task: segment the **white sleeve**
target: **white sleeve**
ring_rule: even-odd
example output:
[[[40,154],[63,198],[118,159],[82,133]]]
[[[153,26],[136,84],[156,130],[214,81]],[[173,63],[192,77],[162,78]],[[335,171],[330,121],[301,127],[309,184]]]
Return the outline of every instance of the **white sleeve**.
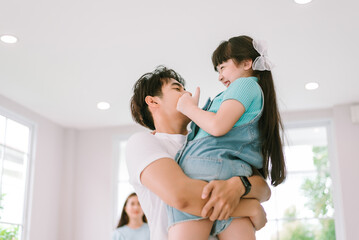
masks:
[[[142,184],[140,180],[140,176],[142,172],[148,165],[157,160],[163,158],[172,158],[167,149],[160,140],[149,132],[141,132],[135,134],[131,136],[127,143],[126,150],[126,161],[129,173],[130,183],[134,185],[137,184]]]

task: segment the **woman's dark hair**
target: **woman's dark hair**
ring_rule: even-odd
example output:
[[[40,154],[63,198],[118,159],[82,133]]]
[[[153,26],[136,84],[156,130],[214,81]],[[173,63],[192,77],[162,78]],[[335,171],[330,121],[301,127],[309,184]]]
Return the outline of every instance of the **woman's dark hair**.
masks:
[[[264,94],[264,107],[262,115],[259,121],[259,127],[262,143],[262,153],[264,161],[263,169],[259,169],[265,179],[267,178],[270,170],[271,185],[277,186],[285,180],[286,175],[286,171],[280,131],[283,131],[283,127],[277,105],[276,94],[271,71],[255,71],[254,69],[253,74],[258,78],[258,82]],[[243,35],[231,38],[227,41],[222,42],[213,53],[212,57],[212,61],[215,71],[217,71],[217,66],[230,59],[234,60],[237,65],[244,60],[252,60],[252,63],[260,54],[253,48],[253,39]]]
[[[143,75],[137,80],[133,88],[133,95],[131,99],[130,105],[132,117],[136,123],[155,131],[155,128],[152,115],[148,108],[148,106],[145,100],[146,96],[162,96],[162,86],[170,80],[171,78],[174,79],[184,86],[185,82],[183,78],[177,73],[173,70],[167,68],[163,66],[159,66],[152,72],[150,72]]]
[[[137,195],[136,193],[131,193],[127,198],[123,206],[123,207],[121,215],[117,228],[121,227],[128,224],[129,222],[129,218],[125,210],[125,208],[129,199],[134,196],[138,196]],[[147,219],[145,215],[145,213],[142,218],[143,222],[147,223]]]

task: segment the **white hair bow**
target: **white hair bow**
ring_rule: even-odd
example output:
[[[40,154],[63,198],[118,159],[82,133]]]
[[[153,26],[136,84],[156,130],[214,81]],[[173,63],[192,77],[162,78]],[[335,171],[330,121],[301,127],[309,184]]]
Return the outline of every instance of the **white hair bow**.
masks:
[[[252,69],[254,70],[265,71],[265,70],[270,71],[273,69],[274,65],[269,59],[268,57],[267,50],[267,43],[264,41],[259,41],[253,40],[253,44],[254,48],[260,55],[254,61],[252,65]]]

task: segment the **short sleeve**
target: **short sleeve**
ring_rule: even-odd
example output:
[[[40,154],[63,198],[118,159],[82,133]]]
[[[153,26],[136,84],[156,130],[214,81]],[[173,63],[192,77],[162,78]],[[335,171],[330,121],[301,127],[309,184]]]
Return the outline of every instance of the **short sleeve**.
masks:
[[[112,236],[112,240],[126,240],[124,235],[117,229],[113,232]]]
[[[163,158],[172,158],[165,147],[163,145],[155,136],[148,132],[141,132],[135,134],[128,140],[126,148],[126,161],[128,169],[130,179],[130,183],[134,185],[138,184],[142,185],[140,181],[140,176],[142,172],[148,165],[157,160]]]
[[[245,108],[246,111],[258,94],[262,94],[260,92],[260,87],[256,81],[250,78],[240,78],[235,81],[224,91],[223,96],[223,101],[227,100],[232,99],[236,100],[242,103],[242,104]]]

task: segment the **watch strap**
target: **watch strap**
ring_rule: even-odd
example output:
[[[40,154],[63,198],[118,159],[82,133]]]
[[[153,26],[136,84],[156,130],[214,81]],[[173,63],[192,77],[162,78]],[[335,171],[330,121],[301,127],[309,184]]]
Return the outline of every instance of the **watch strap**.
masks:
[[[241,180],[245,188],[245,193],[241,196],[243,197],[245,196],[250,192],[251,188],[251,184],[248,179],[247,177],[243,176],[239,176],[239,177]]]

